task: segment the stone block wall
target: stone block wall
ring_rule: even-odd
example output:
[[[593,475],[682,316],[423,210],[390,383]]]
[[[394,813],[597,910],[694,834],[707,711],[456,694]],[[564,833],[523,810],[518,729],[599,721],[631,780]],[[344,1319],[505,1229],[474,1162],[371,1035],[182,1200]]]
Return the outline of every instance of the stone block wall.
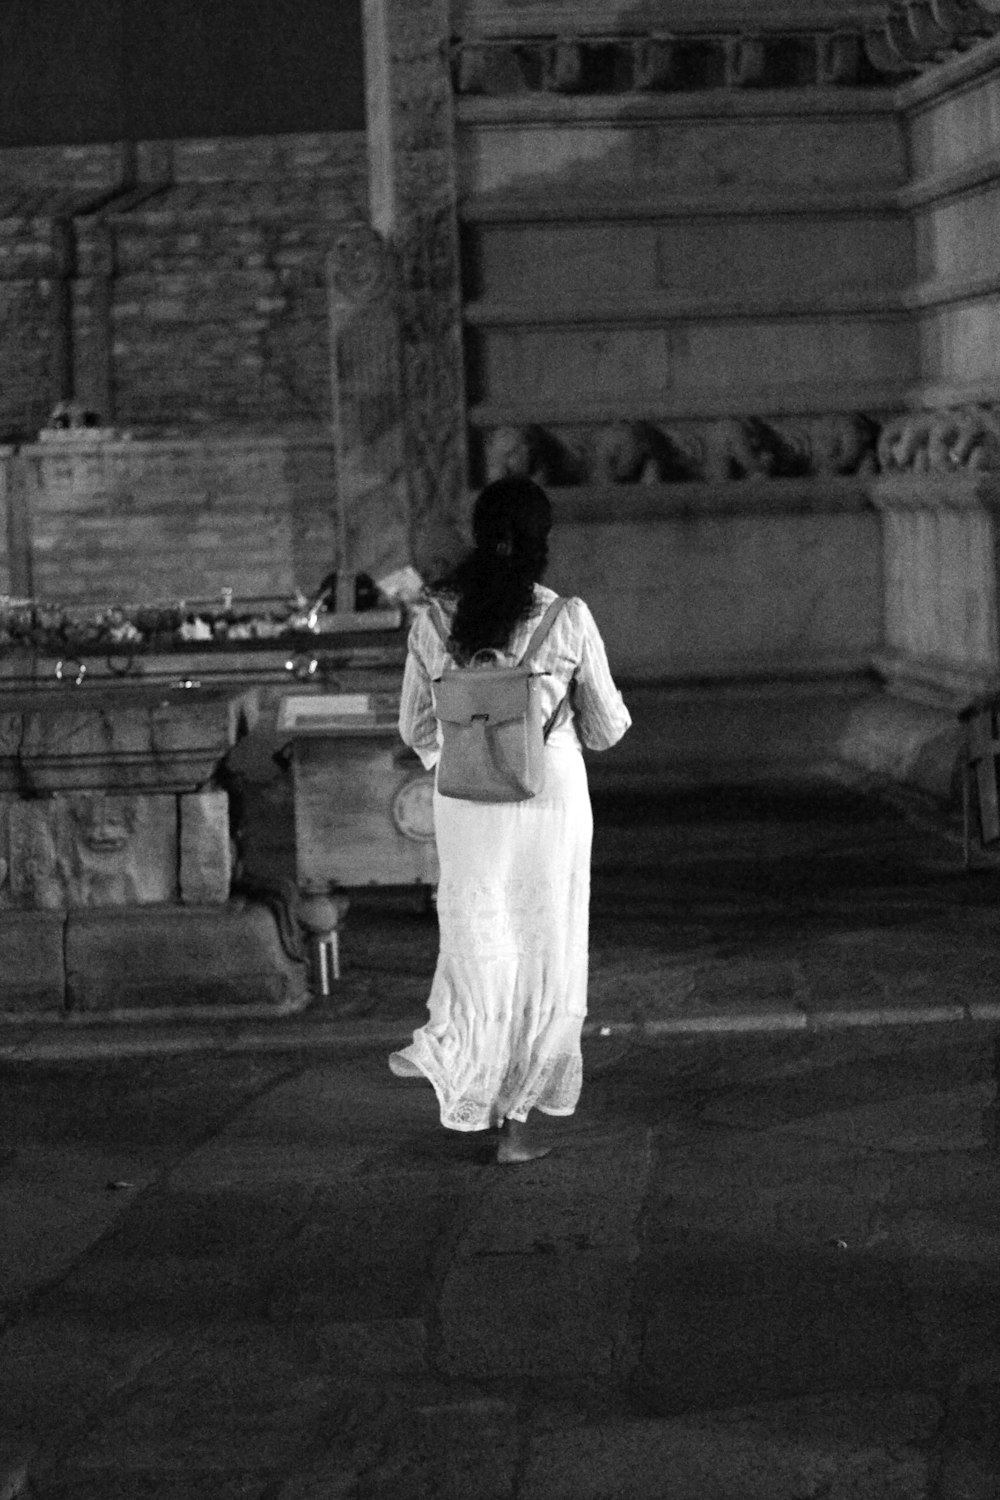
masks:
[[[885,672],[891,681],[947,703],[952,697],[959,703],[1000,687],[1000,625],[996,528],[1000,491],[996,474],[962,475],[887,476],[876,483],[874,494],[883,518],[885,571]]]
[[[178,902],[189,905],[224,904],[230,896],[231,861],[227,794],[216,790],[176,794],[116,793],[99,790],[64,793],[28,800],[0,796],[0,908],[59,910],[86,908],[116,908]]]
[[[2,459],[11,526],[17,522],[22,538],[16,564],[36,597],[70,604],[148,602],[212,596],[231,588],[238,597],[293,594],[297,588],[315,589],[336,559],[335,474],[331,439],[319,430],[316,436],[202,438],[95,442],[84,435],[28,445]]]
[[[905,196],[915,223],[917,267],[912,299],[920,329],[922,404],[935,408],[970,401],[995,401],[1000,387],[1000,165],[1000,39],[994,39],[907,85],[901,95],[912,175]]]
[[[114,194],[128,177],[127,151],[119,144],[9,149],[0,153],[0,370],[0,437],[32,436],[45,421],[57,401],[71,389],[70,286],[74,271],[74,218]]]
[[[0,431],[19,446],[0,482],[0,590],[73,602],[206,595],[231,586],[238,594],[284,594],[314,587],[335,562],[336,475],[330,435],[331,416],[328,255],[340,235],[367,222],[367,169],[363,134],[353,133],[7,150],[0,155]],[[32,444],[58,400],[71,396],[101,419],[144,440],[131,443]]]
[[[617,672],[644,681],[840,675],[863,670],[882,638],[879,522],[866,497],[880,425],[904,403],[919,366],[916,332],[903,295],[913,276],[913,233],[897,198],[907,176],[905,145],[889,80],[873,66],[857,36],[767,32],[755,37],[695,34],[693,11],[664,39],[644,9],[590,6],[571,18],[552,4],[506,7],[470,1],[459,7],[455,70],[459,205],[464,249],[466,350],[473,480],[479,483],[507,472],[530,472],[551,489],[557,513],[551,582],[587,597],[605,630]]]
[[[73,394],[111,421],[183,432],[208,424],[234,429],[325,423],[329,416],[329,373],[324,266],[326,253],[343,226],[367,222],[367,172],[363,134],[340,134],[7,150],[0,155],[0,366],[6,371],[0,398],[0,436],[34,436],[58,399]]]
[[[92,327],[104,315],[110,344],[110,414],[120,423],[143,428],[279,429],[290,424],[326,424],[331,416],[325,258],[339,232],[366,219],[364,140],[352,135],[231,142],[182,142],[148,166],[170,176],[136,203],[107,209],[81,226],[79,253],[80,278],[91,280],[90,297],[78,310],[79,333],[98,340],[102,330]]]
[[[911,276],[911,241],[893,195],[906,179],[903,143],[890,96],[878,90],[815,90],[807,92],[700,95],[697,117],[685,95],[550,98],[462,99],[459,104],[459,154],[470,295],[467,309],[472,421],[480,432],[512,424],[557,427],[577,420],[666,422],[716,416],[775,419],[818,413],[893,410],[916,374],[916,344],[901,294]]]
[[[56,400],[70,391],[70,284],[73,273],[73,217],[109,194],[121,178],[124,162],[122,149],[109,146],[43,149],[27,148],[3,152],[0,161],[0,370],[0,436],[22,437],[35,432],[47,418]]]
[[[593,609],[617,672],[633,679],[677,681],[791,679],[863,673],[882,640],[882,560],[879,522],[860,483],[845,479],[822,488],[789,480],[780,494],[775,483],[766,502],[752,482],[709,485],[680,484],[663,493],[641,487],[625,492],[613,513],[587,502],[585,491],[554,491],[556,516],[549,581],[560,592],[582,594]]]

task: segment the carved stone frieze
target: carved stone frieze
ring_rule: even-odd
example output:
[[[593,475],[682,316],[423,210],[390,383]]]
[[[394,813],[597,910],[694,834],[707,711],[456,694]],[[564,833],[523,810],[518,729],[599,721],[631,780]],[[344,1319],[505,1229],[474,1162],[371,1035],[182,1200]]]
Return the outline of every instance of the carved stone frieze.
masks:
[[[995,34],[1000,28],[1000,14],[994,0],[893,0],[883,20],[866,34],[865,48],[868,59],[874,67],[884,73],[910,74],[965,51],[977,41]]]
[[[1000,469],[1000,410],[984,405],[967,405],[938,411],[909,412],[896,417],[885,424],[879,437],[877,452],[880,470],[885,473],[925,473],[944,474],[957,471],[995,471]]]
[[[460,281],[447,0],[365,0],[366,32],[382,40],[375,49],[377,66],[369,77],[369,142],[379,168],[373,179],[373,219],[391,245],[394,257],[404,421],[404,464],[409,497],[410,556],[423,574],[436,570],[456,548],[466,493],[466,461]]]
[[[767,419],[744,416],[710,420],[665,422],[623,421],[588,427],[499,426],[480,435],[480,479],[484,482],[510,474],[526,474],[547,485],[638,484],[766,478],[855,476],[875,473],[879,426],[862,412],[794,418]]]
[[[617,95],[632,93],[683,92],[722,87],[734,89],[860,86],[895,82],[900,71],[913,71],[916,62],[899,56],[878,33],[873,41],[861,31],[775,32],[671,36],[657,33],[544,37],[462,38],[452,44],[452,82],[458,95],[509,95],[545,93]],[[936,5],[969,5],[978,12],[976,0],[933,0]]]
[[[1000,471],[1000,408],[980,403],[932,411],[912,411],[877,420],[864,413],[831,413],[805,417],[762,418],[753,416],[662,422],[625,420],[592,426],[498,426],[478,434],[479,481],[484,482],[510,474],[525,474],[546,485],[623,485],[689,481],[718,482],[752,478],[841,477],[899,473],[934,473]]]
[[[26,801],[4,798],[9,860],[0,889],[0,904],[46,909],[162,903],[177,898],[177,806],[173,796],[113,794],[95,790]]]
[[[335,241],[327,261],[331,291],[347,305],[355,305],[390,291],[392,282],[391,255],[382,238],[367,225],[354,224],[345,228]]]

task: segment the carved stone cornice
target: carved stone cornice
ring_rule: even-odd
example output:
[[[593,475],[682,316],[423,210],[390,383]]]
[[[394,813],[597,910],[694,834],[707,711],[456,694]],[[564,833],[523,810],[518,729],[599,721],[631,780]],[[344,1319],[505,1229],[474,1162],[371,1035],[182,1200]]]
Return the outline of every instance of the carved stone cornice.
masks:
[[[511,474],[526,474],[545,486],[646,485],[698,482],[721,484],[736,480],[843,478],[875,474],[879,424],[864,414],[853,413],[781,419],[746,416],[690,421],[625,420],[582,427],[528,425],[497,427],[480,433],[478,479],[484,483]]]
[[[907,77],[953,58],[1000,31],[1000,0],[912,0],[892,0],[884,19],[867,31],[865,42],[866,53],[872,64],[884,74],[895,72],[901,77]]]
[[[987,511],[996,514],[1000,513],[1000,481],[995,473],[970,470],[959,475],[927,472],[914,474],[889,473],[881,475],[870,487],[871,502],[881,511],[941,510],[946,511]]]
[[[405,412],[405,466],[410,512],[410,557],[424,573],[438,569],[454,540],[466,499],[465,417],[462,366],[460,275],[456,202],[453,95],[447,59],[448,17],[446,0],[364,0],[372,221],[391,246],[397,295],[399,365]]]
[[[667,31],[679,33],[739,32],[746,26],[748,14],[752,14],[755,26],[766,31],[835,30],[863,26],[868,21],[878,21],[885,12],[885,0],[631,0],[625,5],[609,4],[609,0],[515,0],[450,0],[452,34],[459,36],[499,36],[563,34],[574,31],[584,36],[609,31],[620,16],[632,31]]]
[[[895,97],[898,108],[908,114],[914,114],[956,91],[963,91],[997,74],[1000,69],[1000,32],[991,38],[981,41],[967,51],[954,54],[937,66],[926,68],[905,81],[897,91]]]
[[[668,31],[584,33],[572,27],[555,36],[540,35],[459,37],[452,45],[452,79],[458,96],[583,95],[611,96],[701,91],[712,89],[796,89],[818,87],[867,87],[897,83],[900,73],[912,73],[916,66],[890,52],[884,60],[866,44],[867,32],[859,26],[836,29],[769,31],[745,24],[730,32],[677,33]]]
[[[833,216],[890,216],[899,215],[898,190],[864,189],[822,193],[790,189],[784,193],[748,187],[723,192],[711,191],[684,194],[630,190],[601,193],[561,192],[557,195],[478,194],[464,197],[459,206],[462,221],[487,225],[633,220],[658,223],[675,219],[792,216],[829,218]]]
[[[1000,410],[987,402],[927,411],[906,412],[884,424],[878,438],[877,453],[879,472],[886,475],[929,475],[942,477],[959,474],[967,476],[1000,471]]]
[[[478,430],[477,483],[513,474],[524,474],[547,486],[637,486],[744,481],[930,476],[936,481],[960,480],[967,485],[1000,471],[1000,408],[984,403],[930,411],[911,411],[879,420],[859,411],[780,417],[744,415],[702,420],[625,420],[588,424],[505,425]]]
[[[788,4],[759,8],[736,5],[689,7],[682,17],[676,6],[633,8],[616,28],[612,7],[519,7],[513,16],[499,7],[453,6],[452,75],[458,96],[543,94],[566,95],[612,95],[730,89],[895,85],[1000,33],[1000,0],[889,0],[888,6],[822,8]]]

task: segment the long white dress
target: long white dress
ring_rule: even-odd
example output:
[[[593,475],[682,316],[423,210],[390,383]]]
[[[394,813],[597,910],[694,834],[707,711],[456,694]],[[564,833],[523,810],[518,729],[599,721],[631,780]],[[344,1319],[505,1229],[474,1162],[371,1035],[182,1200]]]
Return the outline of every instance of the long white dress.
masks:
[[[485,804],[434,795],[435,830],[440,868],[437,905],[440,929],[440,952],[428,1002],[429,1018],[408,1047],[390,1056],[389,1067],[400,1076],[425,1075],[436,1091],[443,1126],[469,1132],[525,1118],[533,1108],[552,1115],[573,1114],[582,1085],[581,1030],[586,1013],[592,816],[581,742],[594,749],[609,748],[632,723],[610,674],[603,643],[588,607],[576,598],[568,600],[537,656],[546,719],[554,713],[575,678],[572,699],[547,741],[545,782],[541,793],[521,803]],[[401,736],[431,768],[440,756],[440,730],[433,714],[431,683],[450,660],[425,610],[418,613],[411,630],[400,716]],[[508,642],[507,659],[517,662],[554,593],[536,585],[534,610]]]

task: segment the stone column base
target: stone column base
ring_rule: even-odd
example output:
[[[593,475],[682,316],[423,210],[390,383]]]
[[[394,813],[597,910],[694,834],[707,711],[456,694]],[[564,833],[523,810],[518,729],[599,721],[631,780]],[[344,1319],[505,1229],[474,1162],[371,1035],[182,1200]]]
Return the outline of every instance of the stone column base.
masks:
[[[24,1022],[28,1017],[56,1021],[243,1017],[261,1013],[279,1015],[304,1009],[310,998],[306,963],[291,958],[282,947],[275,919],[268,908],[258,903],[233,901],[224,906],[157,905],[63,911],[7,911],[0,927],[0,1020]]]

